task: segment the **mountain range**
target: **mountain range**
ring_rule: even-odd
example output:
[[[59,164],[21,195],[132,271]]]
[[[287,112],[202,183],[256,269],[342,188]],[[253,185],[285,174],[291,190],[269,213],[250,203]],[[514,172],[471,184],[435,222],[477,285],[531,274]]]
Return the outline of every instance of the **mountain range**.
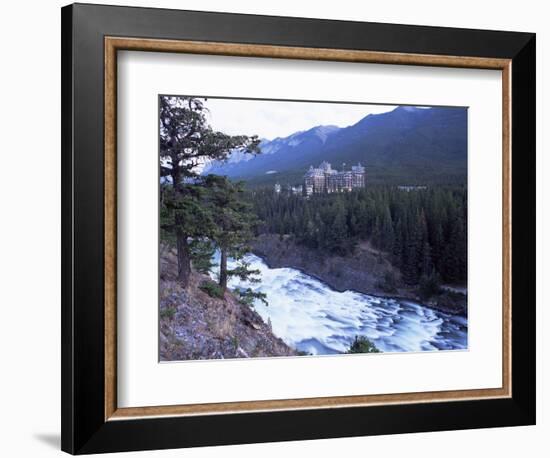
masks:
[[[262,154],[255,156],[236,151],[224,162],[214,162],[206,165],[202,173],[213,173],[247,181],[251,185],[270,185],[276,182],[283,184],[299,184],[310,165],[316,166],[323,161],[328,161],[338,170],[360,163],[366,167],[367,182],[412,185],[440,183],[451,184],[466,182],[467,168],[467,108],[442,107],[422,108],[400,106],[389,112],[378,114],[369,114],[353,125],[342,128],[330,125],[315,126],[308,130],[296,132],[289,136],[272,140],[263,140],[260,144]]]

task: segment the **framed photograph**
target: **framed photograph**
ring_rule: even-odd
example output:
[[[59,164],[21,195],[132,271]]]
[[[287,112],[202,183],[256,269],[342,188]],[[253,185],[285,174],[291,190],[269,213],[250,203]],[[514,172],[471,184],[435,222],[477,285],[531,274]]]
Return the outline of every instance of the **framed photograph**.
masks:
[[[62,449],[77,454],[535,424],[535,34],[524,33],[75,4],[62,8]]]

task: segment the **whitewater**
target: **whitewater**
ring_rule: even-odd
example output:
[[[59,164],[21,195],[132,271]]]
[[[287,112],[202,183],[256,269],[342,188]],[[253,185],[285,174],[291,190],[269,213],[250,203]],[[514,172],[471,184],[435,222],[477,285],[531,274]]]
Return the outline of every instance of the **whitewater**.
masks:
[[[412,301],[395,298],[382,298],[351,291],[337,292],[318,279],[292,268],[271,268],[258,256],[247,254],[246,261],[250,263],[250,268],[260,270],[261,283],[254,283],[233,278],[229,282],[229,288],[247,288],[266,293],[268,306],[259,301],[255,301],[254,308],[266,323],[270,322],[275,335],[281,338],[290,346],[308,354],[323,355],[346,352],[356,336],[365,336],[383,352],[411,352],[467,349],[467,321],[465,317],[447,314]],[[229,268],[234,263],[230,259]]]

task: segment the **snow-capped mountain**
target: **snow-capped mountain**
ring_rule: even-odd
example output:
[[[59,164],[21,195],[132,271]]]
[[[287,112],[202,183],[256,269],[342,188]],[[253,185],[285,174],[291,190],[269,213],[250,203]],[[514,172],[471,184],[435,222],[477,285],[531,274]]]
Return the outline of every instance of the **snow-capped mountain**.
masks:
[[[236,152],[225,162],[208,164],[203,173],[213,173],[246,180],[252,184],[287,183],[299,183],[308,167],[327,160],[337,169],[360,162],[367,167],[367,173],[371,180],[378,179],[384,182],[391,179],[397,182],[417,183],[434,182],[463,182],[467,171],[467,108],[436,107],[427,109],[412,107],[398,107],[392,111],[380,114],[370,114],[351,126],[343,128],[335,126],[315,126],[308,130],[297,132],[287,137],[261,141],[260,147],[263,154],[254,156]]]
[[[331,135],[339,130],[338,126],[329,125],[327,126],[317,126],[305,131],[298,131],[284,138],[278,137],[272,140],[262,139],[260,143],[261,154],[262,158],[287,150],[308,148],[324,144]],[[239,169],[243,162],[259,159],[251,154],[247,154],[241,151],[233,151],[226,161],[222,162],[215,161],[205,165],[201,174],[223,174],[231,176],[231,171]],[[277,170],[276,169],[266,170],[267,174],[274,174]]]

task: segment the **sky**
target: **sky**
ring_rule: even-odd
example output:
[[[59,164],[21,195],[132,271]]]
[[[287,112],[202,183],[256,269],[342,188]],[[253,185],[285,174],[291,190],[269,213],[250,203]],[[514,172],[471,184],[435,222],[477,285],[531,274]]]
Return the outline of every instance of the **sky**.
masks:
[[[296,102],[238,99],[223,99],[209,98],[205,104],[209,110],[208,119],[213,129],[232,135],[257,135],[261,138],[271,140],[278,137],[285,137],[295,132],[309,129],[319,125],[335,125],[339,127],[345,127],[354,124],[367,115],[392,111],[397,106],[387,105],[379,105],[309,102]]]

